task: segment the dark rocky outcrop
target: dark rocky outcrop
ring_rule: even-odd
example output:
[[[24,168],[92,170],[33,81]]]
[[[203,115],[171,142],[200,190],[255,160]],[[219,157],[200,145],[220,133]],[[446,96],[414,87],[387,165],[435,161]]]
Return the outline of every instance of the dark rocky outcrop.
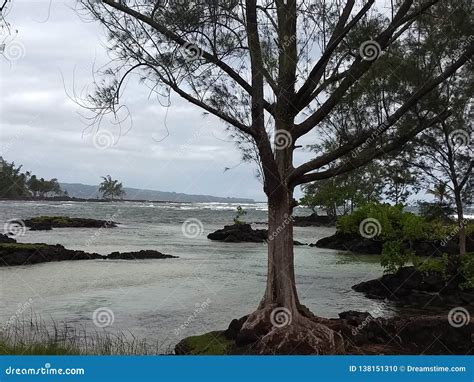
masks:
[[[73,218],[66,216],[42,216],[38,217],[34,217],[30,219],[26,219],[24,222],[26,226],[30,228],[30,230],[50,230],[53,228],[110,228],[117,227],[117,223],[110,220],[105,220],[85,218]]]
[[[437,306],[455,306],[470,305],[474,306],[474,289],[462,289],[462,284],[466,282],[462,275],[455,272],[456,276],[445,279],[440,272],[421,272],[412,266],[402,268],[397,272],[393,274],[386,274],[379,278],[357,284],[352,287],[355,291],[362,292],[369,298],[380,299],[387,299],[400,302],[407,305],[424,306],[424,305]]]
[[[16,243],[16,241],[15,239],[3,234],[0,234],[0,243]]]
[[[472,334],[474,330],[474,319],[466,318],[464,325],[453,326],[448,319],[448,313],[437,315],[406,316],[389,318],[376,318],[367,312],[350,311],[339,314],[339,319],[329,319],[317,318],[317,320],[341,335],[344,340],[344,353],[360,355],[364,354],[373,355],[385,354],[389,355],[406,354],[474,354],[473,339]],[[271,332],[282,331],[282,342],[277,344],[273,348],[260,346],[268,335],[262,337],[257,334],[247,344],[237,341],[241,329],[247,317],[233,320],[226,331],[213,332],[202,335],[185,338],[176,346],[175,353],[179,355],[194,354],[212,354],[216,355],[229,354],[279,354],[300,355],[313,354],[311,348],[305,346],[305,341],[298,341],[298,333],[292,333],[291,325],[281,328],[276,328]],[[289,345],[282,348],[281,343]]]
[[[142,251],[130,252],[113,252],[103,258],[106,259],[113,259],[128,260],[151,259],[160,259],[175,258],[179,258],[176,256],[169,255],[153,250],[140,250]]]
[[[293,225],[301,227],[313,226],[318,227],[332,227],[336,225],[336,220],[333,218],[326,215],[317,215],[315,212],[310,215],[306,216],[293,216]]]
[[[56,261],[79,260],[102,259],[101,255],[94,253],[88,253],[81,251],[69,250],[60,245],[35,244],[19,243],[6,243],[4,244],[0,244],[0,266],[14,266],[40,263]]]
[[[268,235],[268,231],[264,229],[253,229],[250,224],[245,224],[236,224],[224,226],[224,228],[216,231],[212,233],[208,234],[207,238],[211,240],[221,241],[228,242],[263,242],[267,240]]]
[[[208,234],[207,238],[211,240],[227,242],[249,242],[262,243],[267,241],[268,235],[268,230],[264,229],[253,229],[250,224],[239,224],[229,225],[212,233]],[[293,245],[298,246],[307,245],[307,244],[295,240]]]
[[[95,253],[89,253],[82,251],[67,249],[61,245],[51,245],[39,243],[0,243],[0,266],[14,266],[34,264],[57,261],[87,260],[98,259],[130,260],[151,259],[159,259],[178,258],[175,256],[167,255],[154,250],[145,250],[134,252],[114,252],[106,256]]]
[[[337,232],[334,235],[320,239],[314,244],[310,244],[310,246],[315,246],[319,248],[324,248],[347,251],[351,251],[356,253],[371,254],[381,254],[384,242],[381,240],[366,239],[357,234]],[[414,241],[404,243],[407,247],[414,251],[417,256],[437,256],[443,253],[452,254],[459,254],[458,244],[454,240],[444,243],[439,240],[414,240]],[[467,252],[474,252],[474,233],[467,239]]]

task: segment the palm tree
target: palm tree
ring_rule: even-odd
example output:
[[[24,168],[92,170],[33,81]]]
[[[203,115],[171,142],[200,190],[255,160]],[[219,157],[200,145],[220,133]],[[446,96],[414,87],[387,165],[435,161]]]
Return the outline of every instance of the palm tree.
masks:
[[[119,198],[126,194],[123,189],[123,185],[116,180],[113,180],[110,175],[106,175],[108,176],[102,177],[103,181],[99,187],[99,192],[101,192],[104,199],[114,200],[114,198]]]
[[[435,184],[434,184],[433,188],[427,190],[427,194],[430,194],[434,196],[440,204],[443,204],[445,200],[449,200],[450,198],[448,186],[446,182],[439,182]]]

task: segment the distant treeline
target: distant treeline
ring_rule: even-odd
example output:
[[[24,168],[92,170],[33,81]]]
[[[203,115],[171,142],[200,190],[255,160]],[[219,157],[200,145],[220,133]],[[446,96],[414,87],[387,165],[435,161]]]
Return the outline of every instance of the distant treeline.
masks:
[[[22,172],[22,165],[17,165],[13,162],[9,163],[0,156],[0,198],[12,199],[17,198],[40,198],[60,196],[67,196],[67,192],[64,192],[55,178],[48,180],[40,178],[28,171]]]

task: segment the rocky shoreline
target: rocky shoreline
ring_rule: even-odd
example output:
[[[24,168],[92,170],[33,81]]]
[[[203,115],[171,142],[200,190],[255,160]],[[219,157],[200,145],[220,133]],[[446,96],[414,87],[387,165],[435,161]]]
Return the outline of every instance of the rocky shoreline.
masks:
[[[386,299],[408,305],[423,307],[428,305],[440,307],[472,306],[474,310],[474,288],[463,288],[462,285],[467,281],[459,274],[445,278],[440,272],[421,272],[411,265],[400,269],[395,274],[386,274],[379,278],[359,283],[352,287],[353,290],[364,293],[368,298],[377,299]]]
[[[431,316],[427,315],[386,318],[376,318],[367,312],[348,311],[339,314],[339,319],[329,319],[317,318],[317,322],[325,325],[341,335],[344,342],[344,348],[341,354],[363,355],[446,354],[447,348],[450,353],[463,355],[474,354],[472,333],[474,332],[474,318],[467,319],[464,325],[455,326],[451,325],[447,314]],[[231,321],[227,330],[207,333],[200,336],[194,336],[183,339],[175,346],[175,355],[225,355],[229,354],[242,355],[308,355],[315,354],[311,347],[306,344],[305,339],[287,335],[291,332],[291,322],[285,327],[273,328],[269,334],[262,336],[256,335],[254,341],[244,341],[238,336],[247,316]],[[262,346],[266,341],[266,337],[278,331],[282,333],[278,336],[279,346]]]
[[[322,248],[332,249],[357,253],[378,255],[382,253],[384,241],[364,238],[357,234],[337,232],[333,235],[320,239],[315,243],[309,245]],[[413,250],[417,256],[437,256],[445,253],[455,255],[459,253],[458,245],[455,241],[443,242],[439,240],[413,240],[406,245]],[[467,252],[474,252],[474,234],[467,238]]]
[[[114,252],[106,256],[95,253],[67,249],[61,245],[51,245],[40,243],[18,243],[13,239],[0,234],[0,267],[5,266],[18,266],[60,261],[93,260],[131,260],[154,259],[164,259],[177,258],[177,256],[168,255],[154,250],[143,250],[135,252]]]

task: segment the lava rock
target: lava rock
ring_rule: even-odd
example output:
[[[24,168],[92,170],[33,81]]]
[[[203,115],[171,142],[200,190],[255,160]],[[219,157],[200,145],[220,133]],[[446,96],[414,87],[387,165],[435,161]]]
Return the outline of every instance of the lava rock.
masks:
[[[228,225],[221,229],[209,234],[207,238],[211,240],[221,241],[228,242],[266,242],[268,235],[268,231],[263,229],[253,229],[250,224],[236,224],[232,225]]]
[[[176,256],[169,255],[153,250],[140,250],[142,251],[130,252],[113,252],[103,258],[108,259],[114,260],[118,259],[123,260],[128,260],[151,259],[160,259],[175,258],[179,258]]]
[[[110,220],[105,220],[85,218],[73,218],[66,216],[42,216],[38,217],[34,217],[30,219],[26,219],[24,222],[26,226],[30,228],[30,230],[49,230],[53,228],[110,228],[117,227],[117,223]]]

